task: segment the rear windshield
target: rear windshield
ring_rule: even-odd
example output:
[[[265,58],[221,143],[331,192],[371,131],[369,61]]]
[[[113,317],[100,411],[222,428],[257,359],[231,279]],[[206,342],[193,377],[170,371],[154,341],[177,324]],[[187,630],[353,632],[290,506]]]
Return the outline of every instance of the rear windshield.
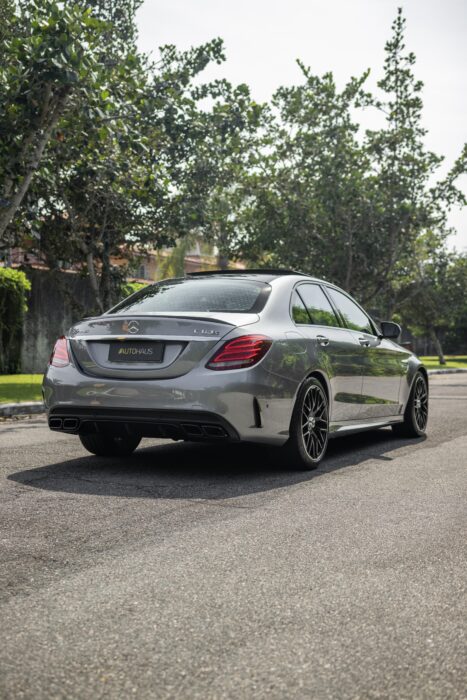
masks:
[[[259,311],[263,308],[270,291],[270,285],[258,281],[239,279],[226,279],[212,278],[206,279],[168,280],[150,286],[138,292],[111,309],[109,313],[126,314],[160,312],[225,312],[254,313]]]

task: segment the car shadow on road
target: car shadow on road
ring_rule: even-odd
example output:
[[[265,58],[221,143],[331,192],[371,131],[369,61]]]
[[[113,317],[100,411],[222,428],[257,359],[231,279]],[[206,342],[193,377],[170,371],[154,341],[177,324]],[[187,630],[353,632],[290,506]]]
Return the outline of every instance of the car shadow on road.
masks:
[[[280,488],[306,481],[374,459],[384,462],[392,461],[391,453],[409,444],[415,449],[423,440],[403,440],[394,438],[390,430],[382,429],[330,441],[326,458],[316,471],[293,471],[284,463],[281,450],[247,444],[211,445],[191,443],[164,443],[140,449],[130,457],[120,459],[86,456],[11,474],[8,478],[18,483],[48,491],[122,497],[180,499],[226,499]]]

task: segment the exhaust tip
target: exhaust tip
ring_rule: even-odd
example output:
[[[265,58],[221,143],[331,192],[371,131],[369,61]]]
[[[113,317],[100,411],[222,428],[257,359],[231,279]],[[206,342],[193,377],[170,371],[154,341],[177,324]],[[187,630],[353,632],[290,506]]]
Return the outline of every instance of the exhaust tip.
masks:
[[[203,429],[205,434],[210,437],[219,438],[223,438],[227,436],[226,432],[221,426],[213,425],[203,425]]]
[[[78,418],[65,418],[63,421],[63,429],[66,430],[70,430],[72,431],[77,429],[79,425],[79,421]]]
[[[61,430],[62,428],[62,420],[61,418],[57,418],[51,417],[53,418],[49,418],[49,428],[55,430]]]
[[[182,424],[182,428],[188,436],[197,437],[202,437],[203,435],[203,430],[201,426],[196,424]]]

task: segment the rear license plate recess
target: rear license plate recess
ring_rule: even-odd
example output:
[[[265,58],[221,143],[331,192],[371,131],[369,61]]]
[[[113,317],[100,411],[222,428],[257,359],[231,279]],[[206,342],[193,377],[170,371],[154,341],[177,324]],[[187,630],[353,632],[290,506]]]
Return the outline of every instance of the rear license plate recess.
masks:
[[[165,344],[159,341],[123,341],[110,344],[109,349],[108,360],[112,362],[133,363],[159,363],[163,362]]]

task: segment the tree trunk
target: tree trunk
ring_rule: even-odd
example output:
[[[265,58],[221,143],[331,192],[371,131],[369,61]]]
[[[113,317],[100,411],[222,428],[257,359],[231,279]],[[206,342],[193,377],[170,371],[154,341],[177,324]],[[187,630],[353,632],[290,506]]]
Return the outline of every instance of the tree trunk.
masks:
[[[37,130],[34,134],[27,137],[22,152],[26,162],[24,166],[25,170],[24,176],[16,190],[9,199],[9,205],[0,211],[0,241],[4,236],[7,226],[11,223],[29,188],[34,174],[39,166],[41,160],[46,146],[49,140],[53,130],[56,126],[66,106],[71,88],[67,88],[60,96],[51,111],[48,122],[44,127]],[[27,153],[30,146],[35,142],[33,151],[29,158]],[[9,182],[7,188],[9,192],[12,188],[12,182]]]
[[[352,225],[348,222],[347,231],[347,267],[345,279],[345,288],[348,292],[350,290],[352,285],[353,267],[353,230]]]
[[[95,299],[98,307],[101,313],[103,313],[104,309],[100,293],[98,281],[94,265],[94,260],[92,252],[88,251],[86,254],[86,260],[88,272],[90,280],[91,287],[94,293]]]
[[[430,329],[430,336],[435,346],[437,355],[438,355],[440,365],[445,365],[446,361],[442,347],[441,343],[434,329]]]
[[[219,269],[224,270],[228,269],[229,260],[227,256],[219,252],[218,257],[218,263]]]
[[[107,308],[113,305],[112,290],[111,269],[109,247],[108,235],[107,231],[104,235],[102,257],[101,290],[101,296],[103,305]]]
[[[109,308],[113,304],[112,293],[111,266],[110,257],[110,247],[109,232],[107,228],[108,200],[106,200],[103,220],[99,237],[102,242],[102,264],[100,284],[101,295],[102,303],[105,308]]]

